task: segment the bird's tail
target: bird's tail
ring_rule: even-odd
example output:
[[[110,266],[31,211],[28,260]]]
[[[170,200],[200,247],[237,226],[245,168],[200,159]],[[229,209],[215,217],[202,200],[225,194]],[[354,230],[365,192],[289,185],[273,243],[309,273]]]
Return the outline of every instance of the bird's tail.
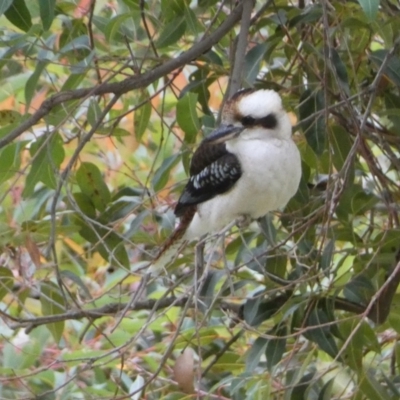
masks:
[[[179,250],[187,241],[185,237],[186,230],[192,219],[196,211],[196,207],[190,207],[185,214],[181,217],[180,222],[178,226],[174,231],[170,237],[166,240],[155,258],[150,266],[149,271],[152,276],[156,276],[160,274],[173,259],[177,255]]]
[[[150,266],[149,271],[152,276],[157,276],[161,273],[166,270],[166,266],[176,257],[180,248],[185,244],[186,240],[182,238],[177,238],[173,241],[171,241],[172,237],[170,237],[165,243]]]

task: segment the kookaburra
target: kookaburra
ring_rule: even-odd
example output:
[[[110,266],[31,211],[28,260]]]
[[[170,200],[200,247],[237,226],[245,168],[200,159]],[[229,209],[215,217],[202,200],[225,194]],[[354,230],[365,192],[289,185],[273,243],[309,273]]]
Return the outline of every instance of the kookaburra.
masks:
[[[150,272],[154,275],[158,274],[175,255],[184,241],[192,240],[208,233],[216,233],[233,221],[243,218],[257,219],[278,208],[283,208],[297,191],[301,175],[301,163],[299,151],[292,139],[291,121],[282,106],[281,97],[274,90],[256,90],[246,89],[238,92],[227,101],[223,109],[221,125],[202,141],[192,158],[190,168],[190,177],[175,208],[175,215],[180,218],[177,228],[165,243],[151,265]]]

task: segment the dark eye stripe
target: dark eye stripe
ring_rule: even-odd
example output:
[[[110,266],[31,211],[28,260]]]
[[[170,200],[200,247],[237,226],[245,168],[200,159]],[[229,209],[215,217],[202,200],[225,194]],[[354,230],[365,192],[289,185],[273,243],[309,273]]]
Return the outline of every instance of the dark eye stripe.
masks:
[[[256,120],[256,119],[250,116],[246,116],[242,118],[241,122],[243,125],[244,126],[251,126],[255,124]]]
[[[265,117],[261,118],[257,118],[257,119],[250,116],[246,116],[241,119],[241,123],[246,127],[255,126],[261,126],[268,129],[274,129],[277,125],[277,119],[275,115],[274,114],[270,114]]]
[[[259,124],[265,128],[270,129],[274,129],[277,125],[277,119],[275,115],[274,114],[270,114],[266,116],[266,117],[258,119],[257,122]]]

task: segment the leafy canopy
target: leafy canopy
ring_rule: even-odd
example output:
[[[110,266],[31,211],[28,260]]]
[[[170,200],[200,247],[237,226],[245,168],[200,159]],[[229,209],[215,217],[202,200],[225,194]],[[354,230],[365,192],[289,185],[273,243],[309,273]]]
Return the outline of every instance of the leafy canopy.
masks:
[[[0,383],[1,398],[181,399],[190,397],[246,399],[261,398],[282,399],[393,399],[399,397],[399,298],[396,292],[399,281],[400,117],[400,9],[397,0],[374,0],[315,2],[251,1],[181,0],[80,0],[3,0],[0,4],[0,184],[1,188],[0,227],[1,264],[0,269]],[[186,180],[192,150],[218,122],[218,113],[230,80],[245,87],[270,88],[279,92],[294,124],[294,138],[302,155],[303,173],[299,191],[282,213],[273,213],[244,231],[234,227],[219,238],[207,237],[204,248],[189,243],[160,279],[142,280],[147,266],[175,225],[172,209]]]

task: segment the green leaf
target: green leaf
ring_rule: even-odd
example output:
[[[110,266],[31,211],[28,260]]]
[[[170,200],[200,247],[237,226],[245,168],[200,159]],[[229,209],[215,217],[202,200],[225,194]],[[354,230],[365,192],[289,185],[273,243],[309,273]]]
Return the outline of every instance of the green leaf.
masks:
[[[376,290],[373,284],[369,278],[363,275],[359,275],[353,277],[351,281],[346,284],[343,293],[346,299],[352,302],[363,305],[368,305],[373,295],[375,294]]]
[[[65,305],[64,300],[59,287],[52,282],[44,282],[41,287],[41,293],[40,300],[42,312],[44,316],[50,316],[60,314],[65,312]],[[64,322],[64,321],[46,324],[46,326],[50,331],[56,343],[59,343],[64,329]]]
[[[0,101],[7,100],[10,96],[15,95],[22,89],[25,87],[27,80],[31,74],[27,72],[28,73],[20,73],[9,77],[1,81],[0,90]]]
[[[185,20],[188,28],[193,35],[198,35],[202,30],[203,29],[193,10],[186,6],[184,12],[185,16]]]
[[[307,393],[307,389],[312,385],[315,372],[310,372],[303,376],[302,377],[299,381],[293,388],[291,393],[290,400],[305,400],[308,398]]]
[[[389,59],[384,69],[384,73],[398,86],[400,86],[400,58],[393,54]],[[381,49],[371,53],[369,59],[379,68],[382,64],[386,57],[389,51],[385,49]]]
[[[326,382],[321,391],[318,397],[318,400],[328,400],[332,399],[333,395],[332,390],[334,386],[335,379],[333,378]]]
[[[374,194],[370,193],[365,193],[364,191],[360,191],[354,195],[352,199],[351,204],[352,211],[354,215],[360,215],[367,211],[368,211],[373,208],[373,206],[377,204],[379,200]]]
[[[275,229],[273,218],[268,213],[266,216],[261,218],[258,222],[262,232],[266,239],[269,245],[272,247],[276,245],[277,230]],[[270,261],[267,261],[267,268],[269,268],[268,262]]]
[[[383,115],[386,115],[388,119],[389,119],[393,126],[392,128],[394,133],[400,132],[400,96],[397,95],[389,91],[385,91],[384,95],[385,99],[385,105],[387,110],[383,109]]]
[[[12,273],[9,269],[2,266],[0,266],[0,300],[2,300],[6,294],[13,292],[12,291],[14,278]]]
[[[205,313],[209,308],[213,302],[215,298],[216,289],[216,285],[220,282],[221,278],[223,275],[222,271],[210,271],[207,275],[205,280],[203,282],[199,296],[200,301],[199,304],[199,308],[204,310]]]
[[[212,50],[209,50],[209,51],[205,53],[200,56],[199,60],[204,61],[208,64],[213,64],[217,65],[221,67],[223,66],[223,63],[221,58],[217,53]]]
[[[85,294],[88,299],[92,299],[92,296],[89,290],[80,277],[73,272],[69,270],[61,270],[60,272],[61,276],[69,279],[78,285],[82,290]]]
[[[360,391],[367,399],[372,400],[383,400],[394,399],[388,392],[383,385],[382,385],[377,381],[372,373],[365,372],[362,377],[358,380],[360,381],[359,385]]]
[[[243,386],[245,386],[248,378],[251,376],[251,373],[243,373],[237,376],[233,374],[233,379],[231,379],[231,383],[229,391],[230,391],[231,398],[234,400],[240,398],[245,398],[244,393]],[[242,397],[237,397],[237,395],[242,395]]]
[[[87,162],[83,162],[76,173],[77,182],[83,194],[87,195],[90,198],[97,210],[103,212],[110,201],[111,197],[109,190],[106,184],[103,179],[100,171],[98,167],[91,163]]]
[[[339,173],[342,169],[344,164],[348,156],[352,146],[352,143],[349,132],[348,132],[342,127],[338,125],[333,125],[331,128],[330,142],[332,158],[333,164]],[[348,181],[352,182],[352,177],[354,173],[354,168],[351,168],[351,174]]]
[[[50,139],[45,135],[44,135],[31,145],[30,152],[31,156],[33,159],[31,168],[26,179],[25,187],[23,191],[23,197],[26,198],[33,194],[36,183],[41,182],[50,188],[55,189],[57,185],[57,180],[56,173],[64,158],[65,154],[62,140],[59,134],[54,134]]]
[[[400,332],[400,323],[399,302],[399,296],[395,294],[392,304],[392,309],[389,315],[389,319],[388,320],[391,327],[392,328],[399,334]]]
[[[84,58],[79,62],[71,66],[70,70],[72,75],[73,74],[82,74],[86,72],[93,66],[92,61],[94,59],[95,55],[95,51],[93,50]]]
[[[54,11],[56,3],[56,0],[39,0],[40,14],[40,15],[42,22],[43,28],[46,32],[51,26],[52,22],[54,18]]]
[[[323,113],[319,113],[324,109],[323,91],[317,91],[313,92],[308,89],[302,95],[300,99],[299,111],[301,126],[305,134],[307,142],[317,156],[320,156],[323,152],[325,148],[326,133]],[[311,117],[311,119],[303,122],[301,121]],[[317,113],[319,115],[312,116]]]
[[[176,116],[178,124],[185,134],[185,143],[195,143],[196,136],[200,129],[200,123],[199,119],[197,115],[196,108],[198,97],[195,93],[188,92],[178,101],[176,111]]]
[[[343,351],[343,355],[346,362],[349,367],[356,371],[362,371],[362,363],[364,347],[364,341],[362,336],[360,333],[360,329],[354,333],[353,331],[359,322],[357,318],[356,320],[341,321],[340,328],[343,334],[343,337],[347,338],[352,334],[352,338]]]
[[[97,125],[99,121],[100,116],[102,112],[99,105],[97,100],[93,99],[91,99],[89,105],[87,115],[87,119],[90,125],[93,127]],[[99,125],[98,130],[100,127]]]
[[[54,107],[49,114],[44,117],[47,124],[56,126],[61,123],[64,123],[65,120],[75,116],[75,113],[78,111],[79,103],[76,99],[75,101],[70,101]]]
[[[135,380],[134,381],[130,386],[128,390],[130,394],[131,393],[135,393],[131,397],[132,400],[138,400],[142,398],[142,393],[143,391],[146,387],[145,383],[145,379],[140,375],[137,375]]]
[[[286,300],[286,296],[278,296],[272,301],[267,300],[263,300],[261,296],[255,298],[251,298],[247,300],[244,306],[244,318],[247,323],[252,326],[257,326],[270,318],[282,307]]]
[[[122,268],[129,269],[129,258],[120,236],[111,230],[103,228],[91,226],[90,227],[81,221],[82,226],[79,232],[81,236],[91,243],[95,245],[95,250],[99,252],[102,257],[113,266],[117,268]]]
[[[265,352],[267,363],[267,367],[270,372],[272,372],[273,367],[281,361],[284,352],[286,348],[286,340],[285,336],[287,335],[287,329],[286,325],[282,325],[268,333],[271,335],[275,335],[278,337],[273,339],[268,339],[266,348]]]
[[[272,274],[278,277],[284,278],[286,274],[287,270],[287,256],[286,254],[282,254],[276,253],[278,254],[268,254],[267,262],[266,265],[266,269],[269,274]]]
[[[12,110],[0,110],[0,126],[11,124],[18,122],[21,120],[21,114],[16,111]]]
[[[2,0],[0,3],[0,16],[8,9],[13,2],[13,0]]]
[[[40,48],[37,55],[37,60],[42,62],[51,61],[56,57],[54,50],[56,41],[59,37],[54,34],[50,34],[44,41],[44,42]]]
[[[96,217],[96,210],[94,205],[90,197],[85,194],[81,192],[76,192],[78,193],[73,193],[74,200],[75,200],[80,210],[86,215],[92,219]]]
[[[349,87],[347,70],[345,65],[341,59],[339,54],[332,46],[330,49],[331,53],[332,61],[334,67],[336,71],[337,77],[339,78],[339,82],[341,85],[345,93],[348,95],[350,94],[350,90]]]
[[[245,303],[243,308],[243,312],[244,318],[246,322],[247,323],[251,325],[253,324],[253,321],[256,317],[259,305],[261,301],[261,296],[256,296],[253,298],[249,298]]]
[[[78,50],[86,50],[90,51],[91,49],[90,40],[88,36],[89,35],[84,34],[77,37],[75,37],[72,41],[68,41],[60,50],[60,53],[65,54],[69,52],[77,53]]]
[[[14,25],[20,29],[26,32],[30,29],[32,25],[31,16],[29,11],[26,5],[24,0],[14,0],[12,4],[4,13],[7,19]]]
[[[319,267],[322,271],[325,271],[329,269],[331,265],[333,257],[333,253],[335,249],[335,241],[331,238],[326,244],[326,245],[323,251],[320,262]]]
[[[152,106],[150,101],[147,101],[146,103],[134,112],[134,128],[135,136],[138,141],[140,141],[143,135],[146,131],[150,120],[152,110]],[[148,100],[148,95],[146,92],[146,97]],[[143,98],[143,96],[140,97]]]
[[[77,88],[82,81],[85,76],[85,74],[73,74],[69,75],[62,87],[60,91],[62,92],[65,91]]]
[[[113,137],[118,138],[124,137],[131,136],[131,134],[128,130],[118,127],[114,127],[116,128],[113,128],[111,133]],[[110,132],[106,133],[109,134]],[[103,132],[98,132],[101,133]]]
[[[132,31],[128,27],[126,22],[133,17],[131,13],[125,13],[112,18],[108,23],[104,32],[106,38],[108,42],[123,42],[124,38],[126,38],[129,40],[135,40],[135,37]]]
[[[358,0],[358,1],[369,21],[372,22],[376,20],[377,14],[378,13],[380,0]]]
[[[41,75],[47,64],[47,61],[39,61],[36,66],[35,70],[31,76],[29,78],[26,83],[25,90],[25,96],[26,108],[28,109],[30,105],[32,99],[38,87],[38,83]]]
[[[122,200],[114,203],[101,215],[101,219],[107,221],[107,223],[116,221],[125,218],[133,212],[137,208],[139,204],[136,202],[131,200],[129,201],[122,201]]]
[[[353,185],[346,187],[340,199],[340,201],[336,211],[340,219],[341,218],[346,218],[350,215],[357,214],[362,214],[366,211],[372,208],[377,202],[377,198],[371,193],[367,194],[364,190],[361,185],[357,184],[353,184]]]
[[[169,174],[172,168],[176,165],[179,160],[180,156],[179,154],[176,154],[165,159],[159,169],[156,171],[152,180],[152,185],[154,189],[156,192],[164,188],[167,183],[169,178]]]
[[[246,355],[246,372],[250,373],[254,371],[254,369],[258,366],[260,358],[265,352],[268,344],[268,339],[262,338],[263,337],[258,337],[254,342],[252,346]]]
[[[201,105],[203,113],[206,114],[202,117],[202,121],[204,125],[210,128],[210,132],[215,126],[215,119],[208,105],[210,97],[209,85],[214,81],[214,78],[208,78],[208,72],[206,68],[199,68],[193,73],[189,76],[189,84],[182,90],[181,95],[182,96],[189,91],[198,94],[198,103]],[[207,60],[207,57],[203,57],[207,65],[210,61]]]
[[[21,161],[21,150],[24,146],[24,144],[20,142],[15,142],[17,143],[12,143],[0,150],[0,183],[1,183],[13,177],[20,167]]]
[[[308,24],[313,23],[317,21],[321,18],[323,14],[323,10],[321,5],[319,4],[315,4],[313,5],[308,6],[310,7],[305,7],[299,15],[295,15],[290,21],[289,19],[289,27],[293,27],[299,24]]]
[[[270,47],[268,43],[262,43],[255,46],[249,50],[245,57],[245,63],[244,67],[245,75],[245,80],[249,85],[253,85],[260,71],[262,61],[263,61],[265,54]]]
[[[166,25],[165,25],[158,38],[155,44],[157,48],[161,48],[169,46],[169,45],[176,44],[178,40],[182,37],[185,32],[186,28],[186,24],[185,17],[176,17]]]
[[[318,345],[320,349],[324,351],[328,354],[334,359],[338,353],[338,349],[329,325],[330,319],[325,311],[320,308],[314,308],[309,314],[306,323],[307,328],[314,327],[314,328],[306,331],[304,335],[307,339],[313,341]]]

